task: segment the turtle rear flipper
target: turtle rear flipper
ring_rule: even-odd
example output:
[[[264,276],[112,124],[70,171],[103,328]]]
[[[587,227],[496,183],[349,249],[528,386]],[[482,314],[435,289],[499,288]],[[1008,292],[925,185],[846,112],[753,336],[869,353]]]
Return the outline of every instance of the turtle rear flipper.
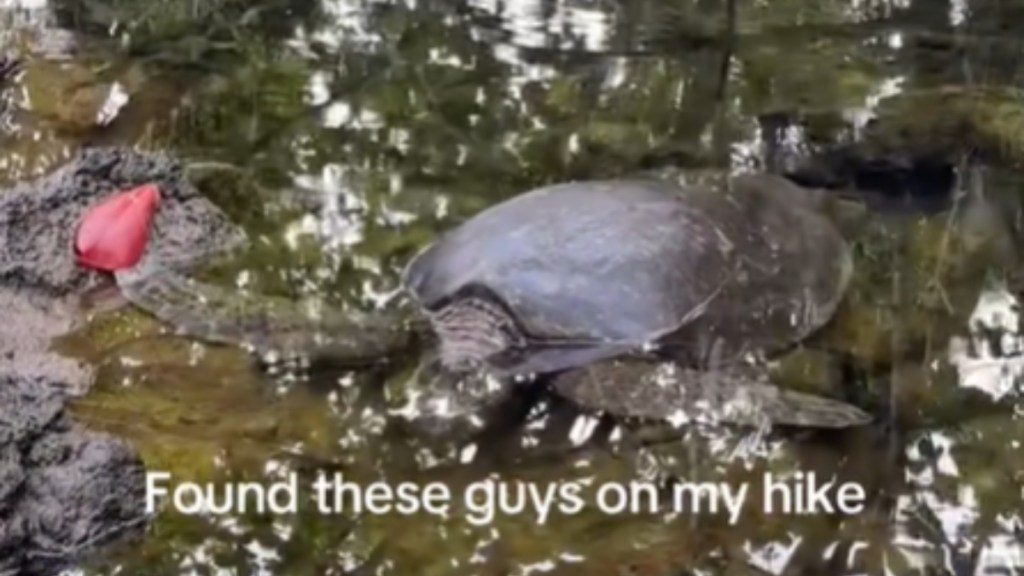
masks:
[[[816,428],[842,428],[860,426],[870,423],[872,419],[870,415],[851,404],[819,396],[788,390],[765,384],[751,384],[740,389],[740,393],[749,395],[754,406],[764,414],[774,425],[794,426]]]
[[[756,371],[733,367],[704,372],[679,366],[669,362],[657,363],[633,360],[616,360],[592,365],[565,373],[555,378],[553,385],[556,392],[586,409],[603,411],[613,415],[654,420],[667,420],[675,424],[709,420],[730,424],[759,427],[765,424],[819,428],[842,428],[866,424],[871,420],[870,416],[856,407],[836,400],[778,388]]]

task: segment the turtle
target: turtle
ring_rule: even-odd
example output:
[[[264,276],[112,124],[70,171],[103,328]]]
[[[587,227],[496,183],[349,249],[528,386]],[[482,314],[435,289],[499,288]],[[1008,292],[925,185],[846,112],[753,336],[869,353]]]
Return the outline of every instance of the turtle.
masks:
[[[750,360],[782,351],[818,330],[831,319],[851,279],[853,263],[849,244],[821,209],[813,192],[772,174],[749,174],[726,178],[720,185],[681,185],[665,180],[643,178],[556,183],[535,188],[481,211],[415,254],[402,273],[402,284],[418,312],[411,323],[395,316],[342,314],[302,317],[294,312],[279,314],[258,296],[242,306],[237,292],[198,282],[162,266],[159,259],[145,257],[140,265],[114,271],[127,299],[190,336],[213,342],[241,344],[255,351],[328,352],[333,361],[360,365],[407,348],[415,334],[436,340],[441,365],[448,373],[486,375],[500,396],[511,390],[510,382],[548,383],[555,392],[587,408],[627,416],[666,418],[708,403],[734,422],[841,428],[870,422],[868,414],[844,402],[776,388]]]

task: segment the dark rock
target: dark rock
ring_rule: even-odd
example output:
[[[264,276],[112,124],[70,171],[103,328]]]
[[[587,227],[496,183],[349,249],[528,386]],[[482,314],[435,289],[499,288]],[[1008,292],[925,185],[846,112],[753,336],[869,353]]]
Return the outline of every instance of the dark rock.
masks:
[[[941,157],[873,153],[858,144],[844,144],[824,151],[809,158],[785,176],[801,186],[845,190],[863,200],[873,209],[894,212],[915,211],[929,213],[944,211],[951,205],[956,178],[955,168],[951,162]]]
[[[144,258],[188,267],[244,239],[239,230],[188,182],[179,163],[165,155],[120,148],[88,148],[55,172],[0,192],[0,308],[5,312],[0,327],[0,576],[52,575],[116,540],[140,533],[146,524],[143,464],[136,451],[125,441],[86,429],[70,421],[63,409],[67,397],[85,392],[92,383],[92,368],[51,351],[51,340],[75,328],[82,320],[75,296],[102,277],[75,264],[72,247],[73,233],[84,209],[110,194],[152,181],[160,187],[162,199]]]
[[[72,253],[72,238],[79,219],[86,208],[113,193],[147,183],[155,183],[160,189],[162,201],[155,220],[145,258],[160,258],[162,262],[177,262],[185,265],[199,263],[212,254],[242,242],[242,232],[227,220],[223,212],[202,195],[184,176],[182,166],[170,157],[159,153],[144,153],[122,148],[97,147],[85,150],[65,166],[38,180],[17,185],[9,190],[0,192],[0,285],[30,289],[53,296],[62,296],[79,290],[98,275],[75,265]]]
[[[861,129],[828,113],[805,115],[780,112],[761,116],[759,120],[765,135],[765,161],[770,171],[784,176],[799,186],[832,190],[848,198],[862,201],[872,209],[887,212],[937,212],[945,210],[951,205],[956,176],[954,156],[928,148],[892,145],[890,133],[900,131],[891,127],[895,119],[889,116],[872,119]],[[834,141],[803,137],[792,141],[787,135],[792,128],[801,129],[801,133],[813,132],[818,124],[832,126],[830,130],[842,134],[858,134],[857,138],[842,137]]]
[[[69,421],[63,409],[63,398],[54,383],[38,378],[21,378],[0,374],[0,576],[26,576],[54,574],[113,541],[140,534],[146,523],[144,492],[144,466],[138,455],[126,442],[108,435],[89,431]]]

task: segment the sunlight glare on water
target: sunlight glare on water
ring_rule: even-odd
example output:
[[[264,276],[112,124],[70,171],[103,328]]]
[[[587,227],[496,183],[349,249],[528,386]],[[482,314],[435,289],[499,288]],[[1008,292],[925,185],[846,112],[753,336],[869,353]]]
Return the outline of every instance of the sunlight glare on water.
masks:
[[[950,363],[957,367],[961,386],[976,389],[986,393],[997,401],[1018,390],[1024,370],[1024,343],[1022,339],[1019,313],[1020,307],[1017,298],[1003,289],[982,292],[969,319],[970,338],[954,336],[950,342]],[[995,335],[982,333],[983,330],[993,331]]]
[[[471,0],[470,5],[504,19],[511,36],[510,43],[516,47],[543,48],[577,48],[572,38],[578,38],[582,44],[581,48],[588,51],[599,52],[606,48],[613,22],[611,14],[596,7],[589,7],[576,0],[557,0],[551,3],[540,0]],[[565,37],[562,46],[551,46],[551,39]]]
[[[0,0],[0,9],[12,9],[35,10],[46,8],[48,5],[48,0]]]
[[[756,546],[749,542],[744,545],[744,551],[748,554],[750,564],[767,573],[778,576],[785,572],[791,559],[800,545],[802,538],[795,534],[789,534],[789,542],[777,541]]]
[[[165,23],[139,3],[98,2],[92,10],[53,12],[49,3],[0,1],[0,11],[43,10],[47,24],[5,11],[0,19],[40,31],[5,99],[0,168],[8,182],[51,167],[85,142],[163,148],[209,170],[195,181],[256,239],[244,254],[207,272],[239,293],[304,298],[280,326],[262,316],[252,322],[258,335],[307,335],[305,321],[321,322],[343,347],[374,340],[379,326],[413,325],[416,342],[387,357],[337,366],[331,349],[312,362],[258,366],[236,348],[183,339],[137,309],[97,319],[71,349],[102,368],[79,416],[86,424],[131,440],[152,468],[172,470],[177,478],[217,482],[281,480],[288,473],[337,472],[360,483],[440,482],[454,493],[488,477],[540,489],[576,478],[592,489],[608,483],[689,481],[751,486],[735,524],[720,513],[604,513],[593,504],[537,525],[528,494],[525,514],[500,514],[478,527],[467,520],[470,505],[459,501],[442,515],[299,511],[292,515],[163,513],[144,541],[97,560],[85,574],[376,574],[382,576],[509,574],[674,576],[678,573],[848,575],[982,574],[963,550],[973,547],[982,566],[1020,566],[1022,465],[1018,389],[1024,370],[1019,313],[1019,204],[1024,130],[1019,125],[1019,17],[1008,4],[976,1],[739,0],[736,29],[729,29],[728,3],[564,0],[325,0],[308,3],[217,3],[219,12],[193,16],[209,3],[163,1]],[[758,412],[743,393],[720,405],[696,402],[666,410],[668,423],[587,410],[549,386],[508,388],[494,378],[457,377],[432,367],[437,350],[400,283],[402,270],[423,248],[478,212],[533,187],[558,182],[665,174],[686,186],[717,186],[723,174],[766,169],[799,170],[815,184],[857,197],[862,190],[906,201],[908,213],[867,215],[883,232],[848,230],[856,258],[854,278],[834,322],[771,360],[771,383],[857,405],[876,420],[852,431],[730,426],[722,407]],[[983,184],[990,212],[1013,228],[1007,259],[995,262],[971,249],[947,224],[949,212],[917,212],[915,193],[942,195],[945,169],[984,160],[1002,177]],[[797,471],[862,485],[868,500],[862,513],[766,514],[757,500],[762,476],[769,471],[791,479]],[[694,383],[666,361],[648,379],[662,390]],[[628,396],[643,379],[626,376],[615,391]],[[784,233],[766,243],[778,255],[791,244]],[[353,322],[356,311],[376,314],[379,324]],[[731,295],[737,307],[757,299],[758,292]],[[988,212],[975,227],[986,233],[997,228]],[[546,237],[525,239],[561,249]]]

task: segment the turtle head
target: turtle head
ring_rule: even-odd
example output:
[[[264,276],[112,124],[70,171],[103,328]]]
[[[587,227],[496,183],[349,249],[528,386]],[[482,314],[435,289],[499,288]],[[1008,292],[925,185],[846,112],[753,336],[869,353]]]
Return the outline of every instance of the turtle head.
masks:
[[[505,308],[494,299],[469,290],[444,300],[439,306],[426,312],[432,327],[439,338],[442,362],[451,369],[466,370],[485,363],[493,357],[523,344],[523,337],[515,321]]]

